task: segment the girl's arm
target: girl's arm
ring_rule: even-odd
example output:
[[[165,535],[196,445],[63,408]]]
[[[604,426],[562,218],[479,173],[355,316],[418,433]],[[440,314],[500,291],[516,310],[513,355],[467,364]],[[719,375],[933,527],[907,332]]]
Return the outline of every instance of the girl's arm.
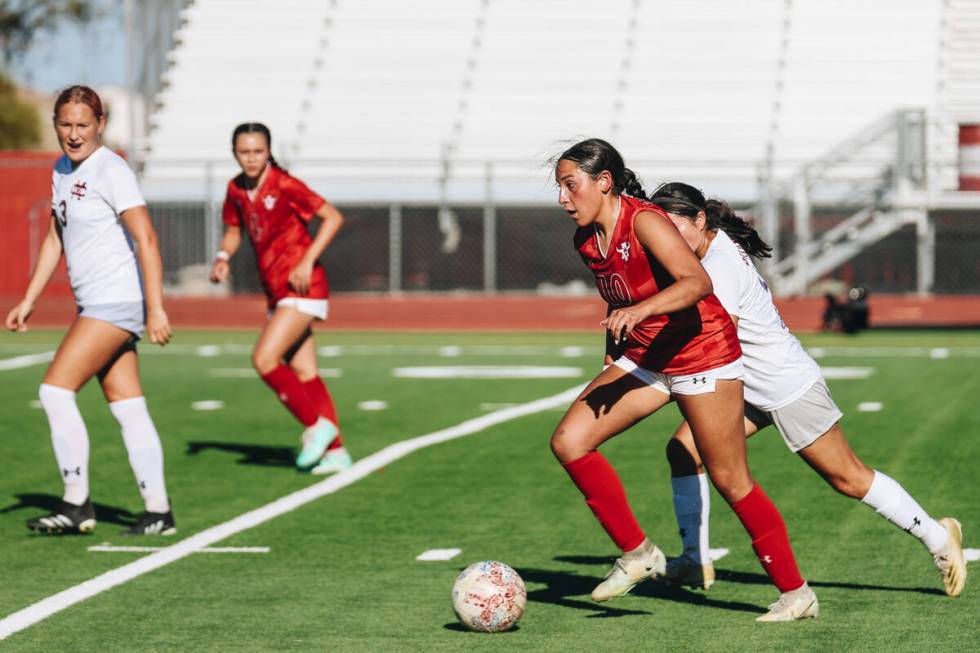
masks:
[[[209,278],[212,283],[219,283],[223,282],[228,278],[230,271],[229,259],[237,252],[241,244],[241,230],[239,226],[226,224],[219,251],[214,259],[211,273]]]
[[[38,260],[23,298],[8,314],[6,320],[6,327],[12,331],[27,332],[26,322],[33,310],[36,301],[49,281],[57,266],[63,252],[62,243],[54,214],[52,213],[49,229],[43,240],[39,251]]]
[[[637,323],[650,316],[675,312],[692,306],[712,292],[712,283],[696,256],[673,225],[657,213],[645,212],[636,215],[634,229],[641,245],[653,255],[675,279],[674,283],[651,297],[634,305],[615,310],[602,322],[617,343],[630,333]]]
[[[164,345],[170,340],[172,333],[168,318],[163,307],[163,267],[158,245],[157,236],[146,206],[141,205],[125,210],[120,217],[136,246],[136,252],[142,272],[147,313],[146,327],[151,343]]]
[[[313,267],[315,263],[333,240],[344,222],[344,218],[338,209],[326,201],[317,211],[316,215],[322,220],[315,238],[306,252],[303,258],[292,271],[289,278],[290,285],[300,294],[305,294],[309,291]]]

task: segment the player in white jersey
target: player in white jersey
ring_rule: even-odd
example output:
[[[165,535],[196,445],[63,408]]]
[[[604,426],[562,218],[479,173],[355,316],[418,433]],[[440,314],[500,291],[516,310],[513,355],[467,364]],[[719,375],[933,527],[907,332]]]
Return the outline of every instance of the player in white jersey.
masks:
[[[120,157],[102,146],[99,140],[106,121],[99,95],[87,87],[74,85],[61,93],[54,104],[54,127],[64,155],[56,163],[52,178],[52,220],[23,300],[7,314],[6,327],[22,333],[36,302],[64,253],[79,313],[61,343],[39,389],[40,402],[48,418],[55,455],[64,485],[63,501],[51,514],[28,520],[27,527],[33,531],[52,534],[92,532],[97,520],[89,495],[89,442],[86,428],[76,403],[75,394],[91,377],[97,376],[112,413],[118,422],[145,509],[125,534],[171,534],[177,532],[165,485],[162,446],[142,394],[135,345],[145,327],[151,342],[165,345],[172,333],[162,302],[162,264],[152,223],[132,170]]]
[[[921,541],[931,553],[943,579],[946,595],[959,596],[967,580],[960,522],[951,518],[933,520],[897,481],[867,466],[852,450],[840,426],[841,412],[834,402],[817,365],[783,323],[766,282],[753,265],[751,257],[767,257],[772,249],[724,201],[706,200],[700,190],[679,182],[662,185],[651,200],[666,210],[690,247],[694,250],[711,278],[715,294],[735,321],[744,361],[745,428],[747,437],[771,424],[775,425],[789,448],[797,453],[837,491],[865,503],[890,522]],[[704,470],[686,421],[677,429],[666,450],[671,468],[675,510],[685,551],[668,564],[667,577],[681,583],[708,588],[714,580],[714,570],[708,555],[708,494]]]

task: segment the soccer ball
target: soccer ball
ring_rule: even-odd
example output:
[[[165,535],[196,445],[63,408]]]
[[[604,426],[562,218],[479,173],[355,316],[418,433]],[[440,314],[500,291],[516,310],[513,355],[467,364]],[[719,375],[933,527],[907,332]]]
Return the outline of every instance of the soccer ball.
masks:
[[[511,567],[501,562],[488,560],[471,564],[459,574],[453,586],[452,593],[453,608],[461,624],[472,631],[491,632],[498,632],[506,630],[514,626],[523,614],[527,595],[524,584],[518,573]]]

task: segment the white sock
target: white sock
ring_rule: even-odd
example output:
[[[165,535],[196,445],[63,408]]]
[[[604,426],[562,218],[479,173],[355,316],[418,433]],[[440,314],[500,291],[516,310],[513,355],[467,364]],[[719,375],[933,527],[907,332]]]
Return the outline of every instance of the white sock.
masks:
[[[158,433],[148,412],[145,399],[143,396],[109,403],[110,410],[120,425],[130,464],[136,478],[140,493],[144,500],[147,511],[164,513],[170,510],[164,477],[163,452]]]
[[[866,495],[861,501],[875,509],[878,514],[908,533],[919,539],[931,553],[938,553],[948,541],[948,534],[944,527],[929,516],[898,482],[881,472],[875,470],[872,484]]]
[[[671,478],[674,507],[685,555],[702,564],[709,562],[709,521],[710,499],[706,474],[698,474]]]
[[[64,485],[63,501],[81,506],[89,497],[89,475],[88,471],[89,441],[85,424],[78,409],[75,397],[76,393],[70,390],[42,383],[39,389],[39,399],[48,419],[54,451]]]

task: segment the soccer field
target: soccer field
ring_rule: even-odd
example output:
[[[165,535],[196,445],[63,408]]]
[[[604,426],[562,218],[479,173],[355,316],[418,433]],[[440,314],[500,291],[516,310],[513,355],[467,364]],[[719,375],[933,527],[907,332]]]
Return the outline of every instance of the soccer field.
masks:
[[[46,537],[29,534],[23,521],[54,507],[62,494],[44,416],[34,403],[45,364],[38,361],[57,344],[60,332],[0,335],[0,452],[5,468],[0,480],[0,619],[111,570],[159,553],[90,550],[90,546],[171,546],[312,485],[323,495],[298,498],[253,527],[248,519],[233,522],[228,535],[207,545],[262,549],[189,553],[53,614],[4,640],[2,651],[628,651],[980,651],[978,577],[971,577],[961,598],[948,599],[925,548],[860,504],[837,495],[788,450],[772,428],[753,438],[749,448],[753,473],[784,514],[801,569],[820,597],[823,612],[817,621],[777,624],[753,622],[776,598],[737,519],[713,492],[712,546],[730,550],[717,564],[719,581],[706,593],[645,582],[623,599],[599,605],[588,596],[617,553],[548,449],[548,439],[567,398],[530,406],[519,417],[508,407],[558,395],[587,381],[601,364],[600,334],[318,333],[321,369],[337,402],[345,443],[356,459],[364,459],[387,446],[468,423],[446,442],[419,441],[378,461],[359,479],[352,470],[334,482],[295,472],[291,462],[300,428],[249,368],[250,332],[180,332],[170,347],[140,346],[145,393],[165,446],[168,483],[179,533],[171,538],[124,538],[118,534],[142,508],[116,424],[94,383],[78,395],[91,438],[91,488],[99,523],[92,536]],[[872,332],[853,337],[820,334],[803,340],[830,374],[830,387],[845,416],[843,426],[859,456],[903,483],[934,517],[956,516],[964,525],[966,547],[980,547],[980,473],[975,462],[980,455],[980,332]],[[668,555],[679,552],[664,446],[680,417],[672,405],[602,448],[620,473],[641,524]],[[517,629],[503,634],[475,634],[457,627],[448,596],[458,570],[479,559],[499,559],[519,570],[529,590],[526,612]],[[479,367],[458,378],[420,378],[406,367]],[[425,550],[461,548],[462,553],[448,561],[416,561]],[[519,378],[469,378],[489,374],[485,365]]]

